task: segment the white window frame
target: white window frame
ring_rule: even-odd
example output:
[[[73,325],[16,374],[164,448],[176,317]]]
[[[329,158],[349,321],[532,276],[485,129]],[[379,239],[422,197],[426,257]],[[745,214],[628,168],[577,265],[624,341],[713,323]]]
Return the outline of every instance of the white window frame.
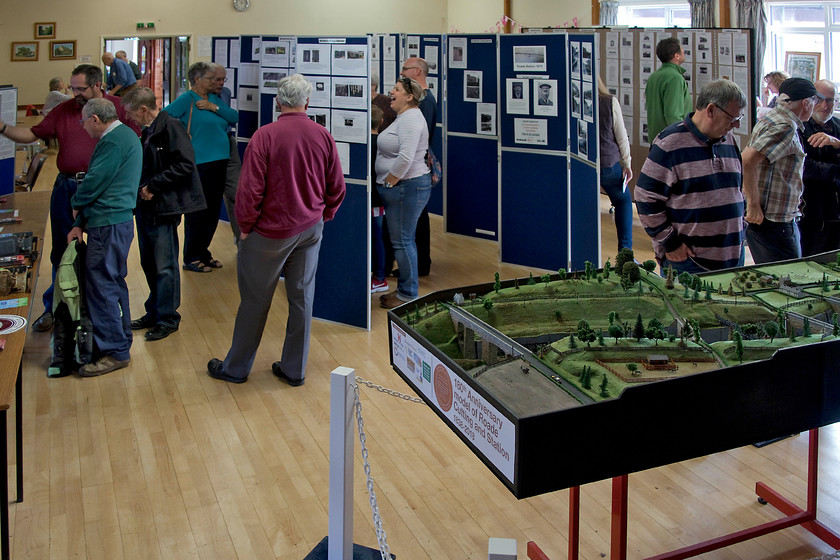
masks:
[[[619,4],[619,10],[618,25],[627,25],[631,27],[635,25],[633,22],[622,21],[623,11],[624,8],[662,8],[665,16],[665,22],[662,27],[671,28],[675,27],[673,20],[673,11],[677,9],[682,10],[691,9],[687,1],[671,0],[621,0]]]
[[[764,64],[764,69],[758,69],[762,76],[773,70],[785,70],[784,52],[780,51],[778,32],[782,31],[787,35],[823,35],[824,51],[821,58],[821,76],[838,83],[840,76],[833,75],[833,56],[832,33],[838,34],[838,40],[840,40],[840,21],[837,25],[831,23],[831,8],[840,8],[840,1],[832,2],[822,2],[781,0],[765,2],[765,8],[768,18],[767,37]],[[824,11],[824,19],[826,23],[824,27],[796,27],[788,24],[777,27],[773,25],[771,15],[773,7],[786,6],[804,6],[821,7]]]

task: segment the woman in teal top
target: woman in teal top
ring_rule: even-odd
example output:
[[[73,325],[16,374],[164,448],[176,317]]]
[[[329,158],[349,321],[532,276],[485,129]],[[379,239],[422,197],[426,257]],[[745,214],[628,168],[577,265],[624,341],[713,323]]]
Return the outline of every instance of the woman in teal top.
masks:
[[[226,128],[238,122],[238,112],[227,105],[215,94],[209,92],[215,72],[214,64],[198,62],[189,67],[188,74],[192,89],[183,94],[164,109],[183,124],[190,136],[195,153],[195,159],[207,205],[207,209],[185,215],[185,233],[183,257],[183,269],[196,272],[210,272],[214,268],[222,268],[222,263],[212,257],[209,247],[218,224],[230,147]]]

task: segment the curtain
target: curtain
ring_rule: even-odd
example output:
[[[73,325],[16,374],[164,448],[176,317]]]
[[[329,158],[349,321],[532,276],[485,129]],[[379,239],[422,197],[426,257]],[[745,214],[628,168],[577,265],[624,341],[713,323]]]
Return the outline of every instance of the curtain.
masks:
[[[691,9],[691,27],[696,28],[708,28],[715,27],[714,16],[714,5],[713,0],[687,0]]]
[[[612,26],[617,25],[617,17],[619,4],[618,0],[600,0],[599,4],[600,8],[600,19],[599,24],[603,26]]]
[[[737,27],[753,29],[754,43],[754,50],[752,54],[755,61],[755,74],[753,78],[753,97],[757,96],[761,90],[760,85],[763,78],[763,64],[766,45],[767,23],[767,16],[764,7],[763,0],[736,0],[737,18]]]

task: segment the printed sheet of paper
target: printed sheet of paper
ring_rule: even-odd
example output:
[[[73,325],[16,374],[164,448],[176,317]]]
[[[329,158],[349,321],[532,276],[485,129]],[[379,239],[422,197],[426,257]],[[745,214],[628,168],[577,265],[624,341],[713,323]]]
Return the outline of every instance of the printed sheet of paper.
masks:
[[[463,97],[464,101],[473,102],[482,102],[483,71],[468,70],[464,72],[464,88]]]
[[[466,69],[467,67],[467,37],[449,37],[449,68]]]
[[[367,92],[367,78],[351,78],[347,77],[333,76],[332,81],[332,95],[331,102],[333,108],[358,109],[366,110],[369,99]]]
[[[530,114],[529,80],[522,78],[506,78],[506,112],[509,114]]]
[[[547,120],[543,119],[532,119],[516,118],[514,121],[514,142],[518,144],[539,145],[548,145],[547,134]]]
[[[353,76],[366,76],[368,63],[367,58],[367,47],[364,45],[333,45],[332,59],[333,57],[332,73]]]
[[[307,79],[313,86],[309,101],[309,106],[320,107],[330,107],[331,85],[331,76],[306,76]]]
[[[436,75],[439,73],[438,64],[438,59],[439,47],[435,45],[427,45],[425,48],[425,54],[424,58],[429,66],[429,75]]]
[[[313,74],[330,74],[330,58],[332,45],[328,44],[300,44],[298,48],[300,51],[297,58],[297,66],[298,72],[306,75]]]
[[[290,67],[290,41],[264,41],[262,47],[262,55],[261,62],[263,66],[274,67]]]
[[[343,110],[333,110],[331,116],[332,135],[336,141],[341,141],[366,144],[370,130],[370,125],[369,118],[366,112]]]
[[[479,103],[476,105],[477,109],[477,115],[476,130],[477,134],[496,136],[496,103]]]

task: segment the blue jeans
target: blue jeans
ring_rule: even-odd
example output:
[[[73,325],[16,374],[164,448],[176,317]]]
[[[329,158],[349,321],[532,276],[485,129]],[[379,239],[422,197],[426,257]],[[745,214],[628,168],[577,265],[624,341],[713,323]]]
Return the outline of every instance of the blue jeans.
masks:
[[[381,282],[385,280],[385,247],[383,233],[383,226],[384,216],[372,216],[371,221],[371,232],[372,254],[371,260],[372,268],[372,272],[374,279]]]
[[[122,361],[129,359],[132,336],[130,325],[129,293],[125,280],[127,273],[127,257],[134,235],[134,225],[132,220],[120,224],[89,228],[87,234],[86,273],[86,297],[89,314],[93,327],[94,341],[102,356],[107,355]]]
[[[665,277],[669,267],[673,267],[676,274],[687,272],[691,274],[698,274],[710,271],[709,270],[699,265],[693,260],[690,258],[684,261],[671,261],[664,257],[660,263],[661,267],[661,276]],[[740,255],[737,267],[743,266],[745,261],[745,249],[742,243]]]
[[[399,271],[397,297],[405,302],[417,298],[419,291],[419,277],[415,236],[418,218],[428,202],[431,192],[430,174],[425,174],[414,178],[401,180],[392,188],[376,185],[386,210],[388,229]]]
[[[52,241],[52,245],[50,253],[50,261],[52,265],[52,277],[50,285],[43,295],[42,299],[46,311],[52,312],[53,295],[55,275],[63,255],[67,247],[67,237],[73,226],[74,220],[72,213],[71,198],[76,192],[78,185],[74,177],[60,172],[56,178],[52,190],[50,202],[50,218]]]
[[[765,263],[800,258],[801,253],[799,229],[794,221],[788,222],[772,222],[766,219],[760,225],[749,224],[746,230],[746,237],[755,263]]]
[[[625,189],[621,164],[617,163],[611,167],[601,167],[600,173],[601,186],[608,196],[615,210],[615,223],[618,241],[618,250],[625,248],[632,248],[632,203],[629,189]]]
[[[180,320],[180,315],[177,310],[180,304],[180,276],[178,262],[179,243],[177,227],[180,222],[180,216],[159,216],[145,203],[139,203],[135,213],[140,261],[150,292],[144,305],[146,315],[160,325],[171,327],[178,327]]]

